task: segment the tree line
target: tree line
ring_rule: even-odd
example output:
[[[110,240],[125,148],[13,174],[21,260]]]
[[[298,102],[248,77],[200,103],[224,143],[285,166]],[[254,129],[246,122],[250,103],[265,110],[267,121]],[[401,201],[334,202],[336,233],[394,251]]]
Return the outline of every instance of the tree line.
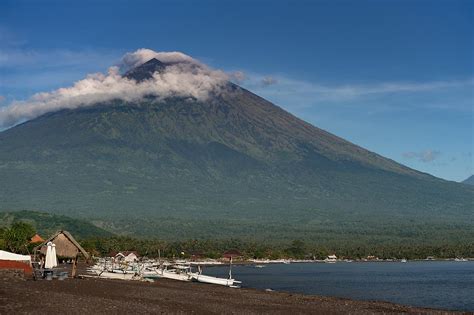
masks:
[[[366,242],[360,244],[340,241],[329,244],[321,244],[300,239],[289,242],[271,243],[266,242],[236,239],[195,239],[180,241],[168,241],[157,239],[149,239],[121,236],[95,237],[80,239],[79,241],[86,251],[96,256],[107,256],[114,252],[123,251],[136,251],[139,255],[154,258],[160,256],[166,258],[185,258],[189,259],[206,258],[220,259],[227,250],[238,250],[244,259],[280,259],[284,258],[297,259],[323,259],[332,254],[336,254],[339,258],[352,259],[363,259],[369,256],[377,257],[381,259],[424,259],[430,256],[437,258],[474,257],[474,244],[468,240],[454,243],[434,244],[419,244],[415,243],[409,244],[398,242],[379,244],[373,244]],[[36,244],[31,244],[30,239],[36,232],[34,227],[27,223],[19,221],[14,223],[8,228],[0,229],[0,249],[23,254],[31,253]]]
[[[370,244],[356,245],[343,243],[330,246],[310,243],[303,240],[295,240],[289,243],[263,243],[259,241],[253,241],[234,239],[203,240],[197,239],[171,242],[155,239],[140,239],[129,237],[111,237],[107,238],[91,238],[82,240],[81,245],[88,251],[97,256],[105,256],[118,251],[136,251],[139,255],[154,258],[159,256],[169,258],[221,258],[227,250],[238,250],[245,259],[280,259],[284,258],[299,259],[325,259],[328,255],[335,254],[340,258],[351,259],[362,259],[372,256],[382,259],[425,259],[429,256],[439,258],[474,257],[474,249],[473,244],[469,242],[454,244],[425,245],[419,244],[386,244],[380,245]]]

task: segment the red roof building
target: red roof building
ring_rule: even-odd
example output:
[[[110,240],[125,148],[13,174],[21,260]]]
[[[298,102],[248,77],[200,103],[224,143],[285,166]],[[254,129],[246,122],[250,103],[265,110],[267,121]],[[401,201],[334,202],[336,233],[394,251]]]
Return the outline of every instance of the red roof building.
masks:
[[[226,251],[223,255],[223,257],[229,259],[238,257],[242,257],[243,256],[242,253],[237,250],[230,250]]]
[[[30,243],[40,243],[44,242],[44,240],[40,235],[36,234],[31,238]]]

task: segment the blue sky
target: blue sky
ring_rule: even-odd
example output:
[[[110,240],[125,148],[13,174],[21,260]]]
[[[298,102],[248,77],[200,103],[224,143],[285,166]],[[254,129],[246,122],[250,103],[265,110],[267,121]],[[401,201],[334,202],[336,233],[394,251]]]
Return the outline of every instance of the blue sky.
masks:
[[[2,0],[0,4],[0,106],[8,106],[12,101],[26,99],[35,93],[67,86],[91,73],[106,71],[108,67],[118,62],[123,54],[141,48],[149,48],[158,51],[181,51],[213,67],[230,72],[242,71],[241,84],[305,120],[371,150],[416,169],[450,180],[463,180],[473,173],[474,45],[473,1],[265,1],[105,1],[16,1]]]

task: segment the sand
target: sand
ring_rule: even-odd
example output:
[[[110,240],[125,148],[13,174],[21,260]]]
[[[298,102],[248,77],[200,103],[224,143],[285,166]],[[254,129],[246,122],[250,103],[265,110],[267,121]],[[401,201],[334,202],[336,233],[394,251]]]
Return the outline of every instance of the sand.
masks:
[[[0,282],[0,314],[26,314],[30,313],[43,314],[99,314],[134,313],[138,314],[169,313],[219,314],[223,313],[254,314],[356,314],[397,313],[426,314],[446,314],[450,312],[398,305],[384,302],[371,302],[279,292],[269,292],[250,289],[237,289],[197,283],[188,283],[164,279],[160,279],[153,282],[111,280],[92,278],[57,280],[50,281],[42,280],[34,281],[8,277],[1,277]]]

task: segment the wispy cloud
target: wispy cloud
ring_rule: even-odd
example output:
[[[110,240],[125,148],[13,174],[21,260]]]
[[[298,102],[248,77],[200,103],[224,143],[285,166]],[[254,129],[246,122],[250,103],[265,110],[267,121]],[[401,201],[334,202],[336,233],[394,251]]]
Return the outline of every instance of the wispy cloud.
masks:
[[[16,49],[0,49],[0,71],[2,74],[0,77],[0,93],[4,95],[9,99],[23,99],[35,92],[49,90],[70,84],[82,78],[89,73],[106,70],[112,64],[117,63],[120,59],[120,55],[118,52],[109,50],[84,50],[76,51],[64,49],[47,51],[15,48]]]
[[[262,74],[246,71],[245,80],[238,82],[246,88],[298,115],[307,115],[309,111],[318,110],[320,118],[323,110],[336,110],[344,108],[348,110],[358,110],[367,114],[379,116],[388,113],[424,111],[451,112],[460,112],[472,115],[474,104],[473,92],[474,88],[474,78],[467,78],[455,80],[444,80],[421,82],[376,82],[368,84],[325,84],[320,82],[294,79],[282,74]],[[267,85],[261,83],[267,77],[274,79],[273,84]]]
[[[429,150],[418,151],[420,152],[415,152],[411,151],[403,153],[403,157],[407,159],[416,159],[422,162],[423,162],[427,163],[432,162],[437,159],[441,156],[441,152],[440,151],[428,149]]]
[[[277,82],[279,81],[275,78],[271,76],[266,76],[261,80],[261,84],[265,87],[279,83]]]
[[[231,80],[235,81],[236,83],[240,83],[245,81],[247,80],[247,76],[245,72],[241,71],[231,71],[233,72],[229,72],[229,76]]]
[[[313,100],[307,104],[309,105],[317,101],[323,101],[336,102],[356,99],[365,97],[386,95],[398,93],[416,93],[445,90],[456,88],[472,88],[474,85],[474,78],[462,80],[437,81],[427,82],[385,82],[369,84],[359,84],[329,85],[294,79],[281,75],[264,75],[252,73],[248,73],[244,84],[248,87],[258,91],[260,90],[268,95],[281,96],[295,96],[295,100]],[[271,85],[271,89],[267,88]]]

